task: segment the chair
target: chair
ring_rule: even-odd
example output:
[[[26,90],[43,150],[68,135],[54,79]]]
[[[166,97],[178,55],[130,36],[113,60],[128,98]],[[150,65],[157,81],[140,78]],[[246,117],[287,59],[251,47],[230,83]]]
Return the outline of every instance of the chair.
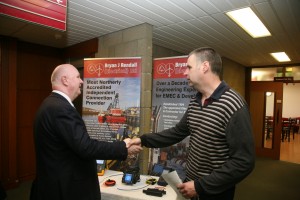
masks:
[[[293,140],[294,138],[295,133],[299,133],[300,121],[300,117],[296,117],[298,118],[293,118],[292,121],[292,126]]]
[[[269,140],[273,131],[273,116],[266,116],[266,133],[267,131],[266,137],[266,141],[268,138]]]
[[[291,120],[292,122],[291,118],[282,118],[282,138],[281,136],[282,142],[287,139],[288,141],[289,142],[290,142],[290,138],[291,124]]]

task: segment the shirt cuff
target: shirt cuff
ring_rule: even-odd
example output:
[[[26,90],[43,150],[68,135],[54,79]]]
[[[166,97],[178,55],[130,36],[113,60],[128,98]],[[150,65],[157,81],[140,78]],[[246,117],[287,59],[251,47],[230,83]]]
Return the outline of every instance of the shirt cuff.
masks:
[[[198,195],[205,193],[205,192],[203,188],[200,183],[199,179],[195,179],[197,180],[194,180],[194,186],[196,191]]]
[[[142,147],[145,146],[146,142],[145,136],[143,134],[141,137],[140,135],[141,145]]]

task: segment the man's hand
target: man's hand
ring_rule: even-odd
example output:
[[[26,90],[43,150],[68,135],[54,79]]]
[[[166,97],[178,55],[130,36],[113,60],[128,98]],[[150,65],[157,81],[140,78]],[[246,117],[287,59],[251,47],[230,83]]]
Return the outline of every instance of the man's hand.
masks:
[[[132,144],[132,140],[129,138],[127,138],[123,140],[125,142],[127,150]]]
[[[139,145],[131,145],[128,149],[128,153],[129,155],[136,154],[143,150],[143,148]]]
[[[193,197],[197,196],[197,193],[194,186],[194,181],[190,181],[182,184],[178,184],[177,187],[179,191],[183,196],[184,197],[188,199],[192,198]]]
[[[135,140],[137,139],[133,139],[127,138],[123,140],[125,142],[126,146],[127,150],[128,148],[128,153],[129,155],[136,154],[143,150],[143,149],[140,144],[141,143]]]
[[[141,145],[141,139],[139,138],[135,138],[131,140],[131,143],[137,145]]]

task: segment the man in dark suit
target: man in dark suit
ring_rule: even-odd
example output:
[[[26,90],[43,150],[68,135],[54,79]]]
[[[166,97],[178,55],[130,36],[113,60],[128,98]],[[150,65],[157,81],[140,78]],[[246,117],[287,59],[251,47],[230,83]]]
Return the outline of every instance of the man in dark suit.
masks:
[[[69,64],[64,64],[56,67],[51,76],[52,92],[43,102],[37,112],[34,124],[34,136],[35,142],[37,171],[36,175],[36,179],[33,184],[31,198],[41,200],[101,200],[100,190],[96,168],[96,159],[109,160],[125,160],[128,154],[134,154],[143,149],[139,146],[131,145],[131,139],[126,139],[123,141],[117,141],[112,143],[91,139],[88,134],[83,120],[72,104],[73,100],[80,95],[83,82],[77,69],[73,66]]]

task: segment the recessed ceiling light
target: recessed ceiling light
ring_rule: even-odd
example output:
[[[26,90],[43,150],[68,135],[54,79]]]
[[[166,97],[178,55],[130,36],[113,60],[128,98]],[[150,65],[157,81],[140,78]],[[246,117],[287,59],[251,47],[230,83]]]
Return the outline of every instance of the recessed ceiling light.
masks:
[[[228,12],[226,14],[241,27],[249,34],[254,38],[262,37],[271,36],[271,34],[265,26],[252,10],[252,9],[248,7],[246,8],[245,8]]]
[[[280,62],[284,62],[291,61],[287,54],[284,52],[278,52],[274,53],[270,53],[276,60]]]

